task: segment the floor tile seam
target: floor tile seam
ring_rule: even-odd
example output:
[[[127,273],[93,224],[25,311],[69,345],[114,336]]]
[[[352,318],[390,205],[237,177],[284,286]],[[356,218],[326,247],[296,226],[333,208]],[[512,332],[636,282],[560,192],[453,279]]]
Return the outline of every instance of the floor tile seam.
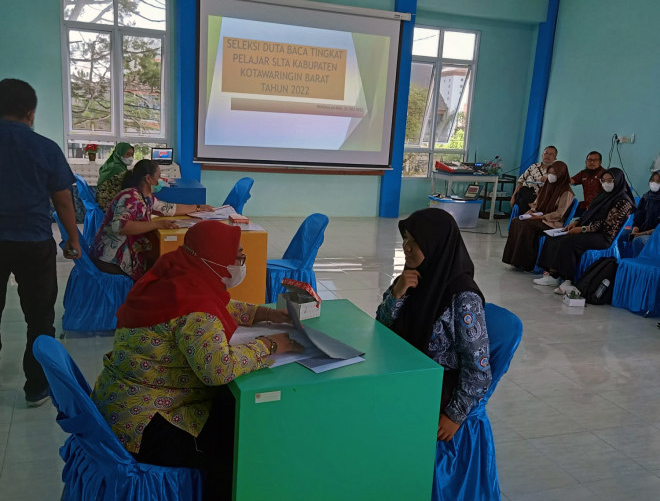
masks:
[[[7,440],[5,443],[4,449],[2,451],[2,461],[0,461],[0,465],[2,465],[0,468],[0,477],[2,476],[2,472],[4,469],[5,463],[7,459],[7,452],[8,448],[7,446],[9,441],[9,437],[11,433],[14,413],[16,407],[19,391],[17,390],[14,394],[14,401],[12,406],[11,404],[11,412],[9,418],[9,426],[7,432]]]
[[[578,479],[571,471],[571,469],[566,466],[563,466],[561,462],[561,457],[558,457],[545,452],[534,443],[534,439],[527,439],[531,441],[532,447],[540,454],[551,462],[560,469],[566,473],[572,478],[573,478],[578,485],[583,485],[583,482]],[[574,435],[580,433],[585,433],[584,431],[582,432],[572,432],[565,434],[554,435],[551,437],[556,437],[564,435]],[[610,445],[615,452],[620,452],[615,448]],[[592,432],[587,430],[586,432],[590,434],[595,436]],[[538,437],[541,438],[551,438],[549,437]]]
[[[596,495],[602,495],[602,491],[595,490],[594,487],[601,483],[604,479],[600,479],[587,482],[581,483],[581,485]],[[629,490],[631,497],[623,499],[619,499],[616,501],[628,501],[626,500],[635,501],[639,501],[640,499],[639,494],[635,494],[635,489],[633,485],[632,492]],[[659,478],[660,476],[655,472],[644,467],[641,464],[640,466],[643,470],[650,473]],[[617,479],[619,476],[614,475],[610,478]]]
[[[612,398],[598,393],[598,395],[602,398],[603,398],[609,402],[613,405],[620,408],[629,413],[645,421],[646,421],[646,418],[636,413],[634,410],[625,408],[620,405],[613,399]],[[655,426],[651,423],[646,423],[652,426]],[[656,387],[656,389],[660,389],[660,385],[659,387]],[[652,395],[657,397],[657,392],[656,391],[656,395]],[[607,390],[605,391],[609,391],[611,390]]]
[[[592,433],[605,443],[614,449],[619,453],[637,464],[644,469],[652,473],[660,478],[660,475],[656,472],[644,466],[640,462],[640,460],[651,459],[657,458],[657,454],[653,454],[649,456],[637,456],[637,459],[623,450],[617,447],[613,444],[607,441],[605,438],[598,435],[598,432],[604,430],[594,430]]]

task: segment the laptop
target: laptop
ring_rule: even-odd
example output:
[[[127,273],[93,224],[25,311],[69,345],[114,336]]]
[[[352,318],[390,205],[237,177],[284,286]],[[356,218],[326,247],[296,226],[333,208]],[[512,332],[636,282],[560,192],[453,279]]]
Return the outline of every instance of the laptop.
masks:
[[[172,164],[173,160],[173,148],[151,148],[151,159],[161,165],[168,165]]]

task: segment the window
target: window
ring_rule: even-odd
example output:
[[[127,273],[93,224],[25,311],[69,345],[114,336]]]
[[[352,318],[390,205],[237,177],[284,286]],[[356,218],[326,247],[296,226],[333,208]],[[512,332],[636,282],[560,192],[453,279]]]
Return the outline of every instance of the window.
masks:
[[[63,44],[63,57],[67,153],[69,157],[82,157],[84,145],[93,142],[99,145],[99,157],[105,160],[117,142],[124,141],[134,145],[136,159],[148,156],[151,147],[166,146],[169,133],[167,98],[168,58],[167,0],[62,0]]]
[[[416,27],[414,31],[413,53],[404,154],[403,176],[426,177],[437,159],[446,162],[465,160],[467,154],[470,111],[479,37],[478,33],[434,28],[422,28]]]

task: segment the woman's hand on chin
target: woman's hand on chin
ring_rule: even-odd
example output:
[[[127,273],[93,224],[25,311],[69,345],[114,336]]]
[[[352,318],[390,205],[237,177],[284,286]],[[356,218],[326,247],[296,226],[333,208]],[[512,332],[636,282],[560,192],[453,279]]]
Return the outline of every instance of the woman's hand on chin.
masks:
[[[400,299],[407,291],[410,288],[416,288],[421,277],[420,273],[416,270],[412,269],[405,269],[402,273],[397,279],[392,289],[392,293],[396,299]]]

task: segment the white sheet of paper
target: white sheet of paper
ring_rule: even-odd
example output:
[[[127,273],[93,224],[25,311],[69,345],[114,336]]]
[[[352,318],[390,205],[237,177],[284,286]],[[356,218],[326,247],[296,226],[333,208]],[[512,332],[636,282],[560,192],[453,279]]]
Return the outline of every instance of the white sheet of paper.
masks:
[[[544,233],[551,237],[562,236],[568,234],[568,232],[563,230],[563,228],[555,228],[557,229],[553,229],[545,230]]]
[[[174,220],[174,221],[177,225],[180,228],[188,228],[201,221],[199,220],[201,219],[183,219],[181,220]]]
[[[247,224],[234,224],[234,226],[236,226],[240,227],[242,231],[264,231],[264,228],[259,225],[251,222]]]
[[[303,325],[298,318],[297,313],[291,302],[287,300],[287,310],[295,328],[296,328],[300,337],[306,337],[318,348],[326,355],[331,358],[338,359],[347,359],[363,355],[364,353],[334,338],[312,328]]]
[[[530,219],[533,216],[541,216],[544,214],[541,212],[534,212],[536,213],[528,214],[524,214],[519,216],[519,219],[522,220]]]
[[[330,370],[361,362],[365,360],[362,356],[358,356],[343,360],[331,359],[327,357],[309,358],[303,360],[299,360],[298,363],[318,374]]]
[[[237,213],[235,209],[229,205],[225,205],[217,208],[212,211],[199,211],[190,213],[187,215],[194,217],[205,220],[224,220],[228,219],[230,214],[235,214]]]
[[[274,324],[258,323],[251,327],[243,326],[239,326],[232,336],[229,345],[234,346],[242,344],[246,344],[260,336],[271,336],[275,334],[286,332],[289,333],[289,337],[304,346],[305,350],[301,353],[277,353],[271,357],[274,362],[270,367],[272,368],[296,362],[307,358],[323,356],[323,353],[317,348],[306,338],[298,334],[297,330],[291,324]]]

